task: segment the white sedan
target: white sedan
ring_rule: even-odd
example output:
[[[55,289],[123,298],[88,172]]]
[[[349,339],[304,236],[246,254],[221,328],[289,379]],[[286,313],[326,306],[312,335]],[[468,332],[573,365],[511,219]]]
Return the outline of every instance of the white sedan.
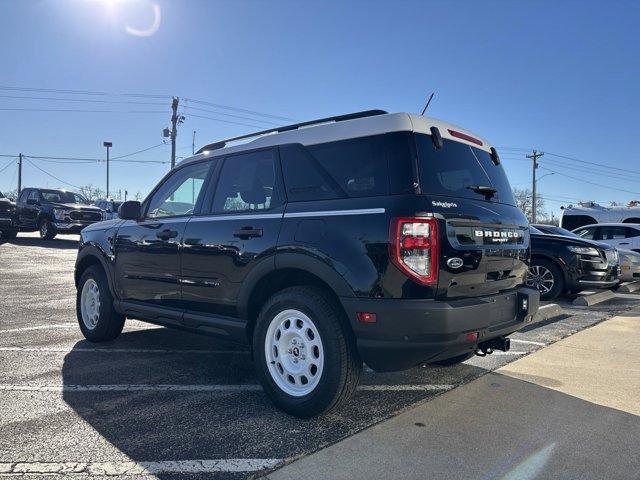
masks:
[[[581,238],[593,240],[613,246],[619,249],[632,250],[640,253],[640,224],[622,223],[605,223],[601,224],[584,225],[572,231]]]

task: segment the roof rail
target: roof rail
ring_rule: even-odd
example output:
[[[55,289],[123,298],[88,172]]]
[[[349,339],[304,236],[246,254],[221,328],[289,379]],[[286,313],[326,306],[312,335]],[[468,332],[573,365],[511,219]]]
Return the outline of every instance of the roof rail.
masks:
[[[231,142],[260,136],[273,133],[279,133],[298,129],[303,127],[330,122],[337,122],[361,118],[386,114],[389,112],[383,110],[375,109],[348,114],[329,117],[270,129],[253,133],[235,137],[205,145],[196,152],[198,154],[208,151],[224,148],[227,143]]]

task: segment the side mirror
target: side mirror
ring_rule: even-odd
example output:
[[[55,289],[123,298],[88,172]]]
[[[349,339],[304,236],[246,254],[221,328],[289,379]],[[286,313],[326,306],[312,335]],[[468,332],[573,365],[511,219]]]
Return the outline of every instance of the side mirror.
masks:
[[[118,211],[118,215],[120,219],[129,220],[139,220],[141,217],[141,203],[137,201],[126,201],[120,206]]]
[[[38,200],[34,199],[27,199],[26,204],[29,205],[38,205]]]

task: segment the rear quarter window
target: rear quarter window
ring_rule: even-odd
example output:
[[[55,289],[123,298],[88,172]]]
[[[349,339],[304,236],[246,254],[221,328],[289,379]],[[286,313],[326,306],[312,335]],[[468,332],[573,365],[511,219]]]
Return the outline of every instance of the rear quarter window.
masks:
[[[304,201],[353,197],[365,197],[407,193],[413,188],[413,180],[411,140],[410,134],[400,132],[325,143],[305,147],[299,144],[286,145],[279,147],[288,201]]]

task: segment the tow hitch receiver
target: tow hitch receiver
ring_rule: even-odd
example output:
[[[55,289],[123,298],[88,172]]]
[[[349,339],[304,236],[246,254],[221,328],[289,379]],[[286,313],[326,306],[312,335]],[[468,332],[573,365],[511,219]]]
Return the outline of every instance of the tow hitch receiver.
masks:
[[[493,339],[480,343],[477,348],[475,353],[479,356],[486,356],[487,354],[491,354],[495,350],[506,352],[510,350],[510,339],[506,337],[498,337]]]

